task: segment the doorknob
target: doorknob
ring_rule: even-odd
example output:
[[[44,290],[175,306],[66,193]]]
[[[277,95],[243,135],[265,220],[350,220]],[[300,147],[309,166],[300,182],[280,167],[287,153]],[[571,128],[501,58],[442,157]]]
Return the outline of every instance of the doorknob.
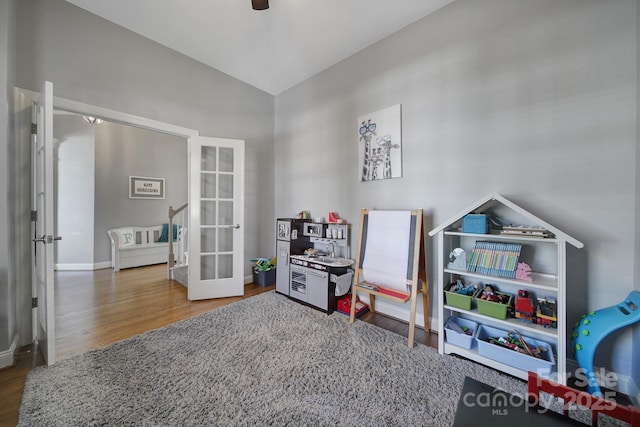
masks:
[[[240,228],[240,224],[233,224],[235,225],[231,225],[228,227],[233,227],[234,229],[238,229]]]
[[[56,236],[54,237],[50,235],[46,236],[43,236],[32,239],[33,242],[38,243],[43,243],[48,244],[53,243],[54,240],[59,241],[57,240],[62,240],[62,236]]]

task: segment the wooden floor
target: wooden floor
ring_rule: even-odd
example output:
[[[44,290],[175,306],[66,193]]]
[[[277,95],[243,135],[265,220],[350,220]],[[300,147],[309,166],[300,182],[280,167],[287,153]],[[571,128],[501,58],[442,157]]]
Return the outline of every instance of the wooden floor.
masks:
[[[166,265],[153,266],[122,270],[116,273],[110,269],[76,272],[57,272],[55,295],[56,317],[56,356],[58,360],[131,337],[264,292],[273,290],[274,286],[261,288],[253,284],[245,285],[245,296],[202,301],[188,301],[186,289],[177,282],[166,279]],[[15,366],[0,370],[0,426],[16,426],[25,378],[31,369],[44,363],[40,352],[32,345],[20,349]],[[359,319],[405,336],[408,336],[408,324],[377,314],[367,313]],[[437,348],[437,336],[416,328],[415,341]]]

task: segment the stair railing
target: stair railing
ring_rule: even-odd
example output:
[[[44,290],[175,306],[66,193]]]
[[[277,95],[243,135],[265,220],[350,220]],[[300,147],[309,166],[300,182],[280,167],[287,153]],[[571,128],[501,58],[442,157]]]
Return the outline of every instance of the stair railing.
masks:
[[[169,207],[168,216],[169,224],[168,229],[169,250],[167,268],[167,277],[171,280],[173,277],[172,272],[174,267],[186,265],[188,261],[187,256],[188,247],[187,246],[187,227],[188,219],[186,213],[186,209],[189,203],[186,203],[177,209],[175,209],[171,206]],[[177,226],[177,235],[175,239],[178,249],[177,259],[174,250],[174,222]],[[174,220],[177,215],[178,217]]]

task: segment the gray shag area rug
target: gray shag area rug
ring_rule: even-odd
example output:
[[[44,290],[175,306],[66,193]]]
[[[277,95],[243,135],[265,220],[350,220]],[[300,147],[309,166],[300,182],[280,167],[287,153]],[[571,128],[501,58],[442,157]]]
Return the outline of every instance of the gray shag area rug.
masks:
[[[268,292],[91,352],[63,360],[53,366],[35,368],[26,380],[19,418],[19,426],[80,426],[113,425],[169,426],[184,425],[247,426],[261,425],[298,426],[449,426],[453,423],[457,403],[465,376],[522,396],[526,396],[526,383],[461,358],[439,355],[436,350],[420,344],[409,350],[406,338],[361,321],[350,324],[348,317],[337,312],[329,315],[299,304],[272,292]]]

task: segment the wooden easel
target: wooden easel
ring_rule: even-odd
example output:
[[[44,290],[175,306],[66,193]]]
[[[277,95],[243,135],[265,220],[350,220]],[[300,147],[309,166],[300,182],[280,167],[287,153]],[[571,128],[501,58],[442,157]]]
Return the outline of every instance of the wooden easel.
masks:
[[[409,256],[407,262],[407,285],[411,285],[411,292],[404,292],[388,288],[361,280],[360,276],[363,272],[363,265],[367,242],[369,209],[362,209],[361,211],[358,241],[358,253],[353,281],[352,298],[350,317],[350,322],[353,323],[355,319],[355,310],[358,291],[368,294],[370,298],[369,304],[371,312],[375,312],[375,297],[378,296],[404,303],[410,302],[410,323],[408,341],[408,347],[413,349],[415,328],[415,319],[418,293],[422,293],[424,320],[424,330],[429,332],[428,301],[428,286],[426,274],[424,242],[422,227],[423,217],[422,210],[411,210],[411,231],[409,245]],[[376,290],[369,289],[361,285],[376,286]]]

